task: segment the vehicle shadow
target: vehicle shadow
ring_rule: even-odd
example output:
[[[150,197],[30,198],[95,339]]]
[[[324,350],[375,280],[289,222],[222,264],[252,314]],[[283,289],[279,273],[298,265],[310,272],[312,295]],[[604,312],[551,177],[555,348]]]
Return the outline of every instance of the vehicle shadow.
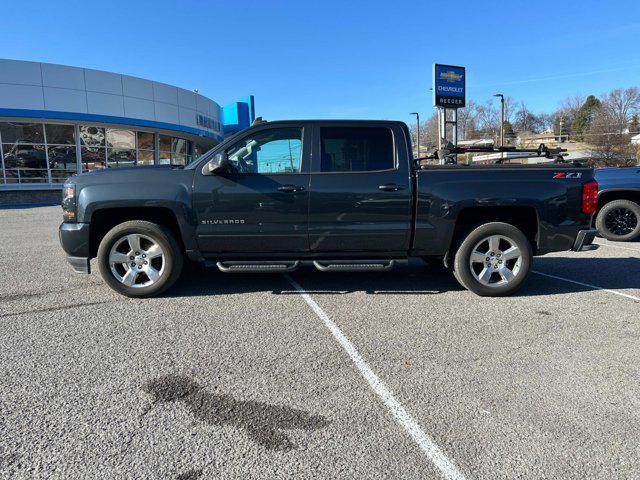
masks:
[[[411,295],[433,295],[462,289],[450,272],[444,269],[432,268],[418,260],[386,272],[320,272],[311,266],[304,266],[289,275],[301,284],[307,293],[321,295],[345,294],[359,292],[375,295],[384,294]],[[225,295],[270,291],[273,295],[298,295],[299,293],[281,274],[269,273],[223,273],[214,268],[199,268],[195,266],[184,272],[179,282],[164,295],[171,297]]]
[[[290,274],[308,293],[316,295],[333,295],[360,292],[373,295],[433,295],[463,290],[449,270],[431,267],[418,260],[413,260],[408,264],[387,272],[352,272],[334,273],[320,272],[312,267],[303,267]],[[533,270],[608,289],[640,289],[640,258],[536,257],[534,263]],[[275,295],[296,295],[300,293],[280,274],[268,273],[261,274],[251,273],[225,274],[214,268],[202,268],[194,267],[184,272],[180,281],[164,295],[174,297],[229,295],[258,292],[270,292]],[[589,287],[543,276],[532,273],[526,283],[514,296],[526,297],[589,291]]]

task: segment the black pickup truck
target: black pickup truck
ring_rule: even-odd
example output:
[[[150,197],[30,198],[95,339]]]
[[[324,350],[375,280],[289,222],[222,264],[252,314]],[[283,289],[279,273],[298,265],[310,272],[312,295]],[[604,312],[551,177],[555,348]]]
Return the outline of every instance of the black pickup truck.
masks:
[[[156,295],[170,287],[180,275],[184,258],[218,268],[224,272],[288,272],[306,264],[323,271],[384,271],[413,256],[450,268],[462,286],[480,295],[498,296],[512,293],[525,281],[535,255],[564,250],[584,250],[593,248],[592,216],[596,209],[598,188],[591,169],[568,164],[536,165],[421,165],[413,159],[409,130],[404,123],[392,121],[281,121],[260,123],[228,139],[185,167],[138,167],[95,171],[68,178],[63,191],[63,222],[60,228],[60,242],[76,272],[90,273],[90,259],[95,257],[104,280],[116,291],[135,298]]]

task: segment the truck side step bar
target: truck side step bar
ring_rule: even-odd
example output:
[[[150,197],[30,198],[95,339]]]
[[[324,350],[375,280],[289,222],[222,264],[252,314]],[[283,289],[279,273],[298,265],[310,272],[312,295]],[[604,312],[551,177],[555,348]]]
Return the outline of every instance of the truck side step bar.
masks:
[[[314,261],[292,260],[283,260],[225,261],[205,261],[206,266],[215,266],[221,271],[225,273],[284,273],[294,271],[302,264],[307,265],[313,264],[318,271],[327,272],[347,272],[370,271],[385,271],[390,270],[400,263],[406,262],[408,260],[382,259],[359,259],[355,260],[341,259],[336,260],[320,260]]]
[[[397,261],[394,260],[337,260],[333,261],[314,261],[313,264],[319,270],[324,272],[347,271],[384,271],[392,269]]]
[[[250,272],[255,273],[290,272],[297,269],[299,265],[300,261],[228,261],[222,262],[218,261],[216,265],[220,271],[227,273],[243,273]]]

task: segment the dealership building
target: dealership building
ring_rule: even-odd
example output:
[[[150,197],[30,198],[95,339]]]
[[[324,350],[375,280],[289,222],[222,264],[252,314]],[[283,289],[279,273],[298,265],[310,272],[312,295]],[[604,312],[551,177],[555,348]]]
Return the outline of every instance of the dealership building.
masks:
[[[224,107],[197,92],[150,80],[98,70],[44,63],[0,59],[0,205],[59,201],[61,185],[69,175],[94,169],[173,164],[182,165],[211,148],[228,136],[250,125],[255,116],[253,96]]]

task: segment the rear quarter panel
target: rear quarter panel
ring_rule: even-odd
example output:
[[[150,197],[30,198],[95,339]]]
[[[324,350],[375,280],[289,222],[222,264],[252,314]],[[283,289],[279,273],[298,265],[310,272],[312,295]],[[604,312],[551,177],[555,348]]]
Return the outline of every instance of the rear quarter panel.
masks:
[[[550,251],[569,250],[572,246],[579,229],[589,228],[591,216],[583,214],[581,208],[583,184],[593,179],[592,169],[562,166],[546,166],[501,165],[497,166],[471,166],[431,167],[417,172],[416,183],[417,187],[416,226],[413,255],[442,255],[448,251],[452,241],[457,218],[464,210],[482,207],[496,208],[505,207],[528,207],[534,209],[538,220],[537,253],[542,254]],[[560,172],[571,173],[570,178],[553,178]]]

